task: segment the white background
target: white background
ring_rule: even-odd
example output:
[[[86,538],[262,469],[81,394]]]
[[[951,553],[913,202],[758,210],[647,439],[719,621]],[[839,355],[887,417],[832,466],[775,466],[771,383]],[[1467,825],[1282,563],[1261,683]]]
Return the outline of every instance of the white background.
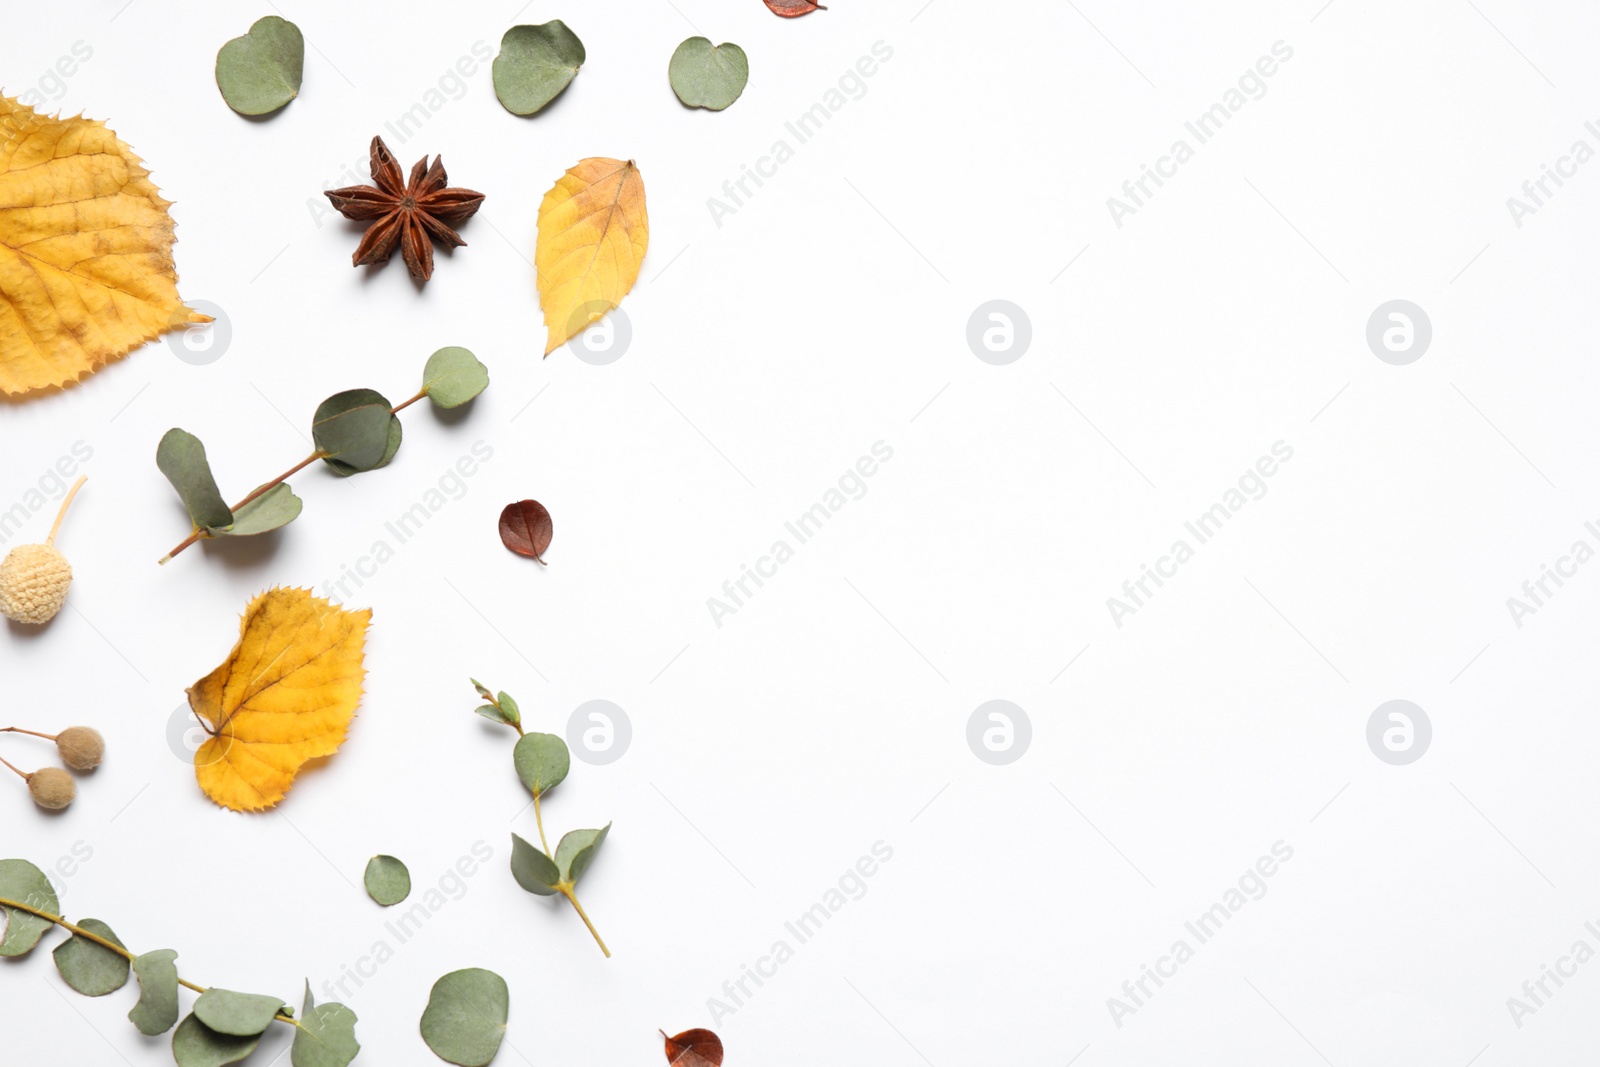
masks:
[[[660,1063],[657,1030],[714,1024],[709,1003],[879,840],[894,858],[735,1014],[717,1019],[731,1066],[841,1061],[886,1064],[1562,1064],[1584,1062],[1600,1032],[1600,962],[1587,965],[1517,1027],[1505,1003],[1598,920],[1593,648],[1600,565],[1586,568],[1518,629],[1505,603],[1600,518],[1594,447],[1593,213],[1600,163],[1588,164],[1519,229],[1505,202],[1600,118],[1591,7],[1476,1],[1159,4],[850,0],[791,23],[752,1],[283,5],[309,42],[302,96],[269,122],[234,116],[214,89],[212,55],[271,5],[110,0],[19,7],[0,43],[5,91],[27,91],[80,41],[94,50],[49,106],[108,120],[175,203],[181,293],[225,308],[233,340],[214,364],[191,366],[159,340],[68,391],[0,408],[0,509],[19,501],[78,440],[94,452],[60,545],[77,571],[70,607],[44,632],[0,631],[7,721],[48,730],[83,721],[107,734],[108,759],[59,818],[1,793],[0,852],[50,867],[77,844],[93,853],[64,883],[67,915],[105,918],[135,950],[175,947],[185,978],[295,999],[393,939],[359,881],[369,854],[403,857],[421,895],[480,839],[495,857],[350,997],[367,1063],[431,1063],[416,1026],[434,978],[465,965],[503,973],[513,1001],[503,1063]],[[167,730],[185,688],[224,659],[246,601],[267,586],[337,580],[479,440],[494,457],[346,603],[373,609],[367,694],[345,746],[268,814],[229,814],[205,799]],[[428,152],[488,200],[419,294],[398,259],[375,274],[349,267],[360,227],[313,211],[377,134],[510,25],[562,17],[590,56],[564,97],[531,121],[503,111],[485,66],[394,151],[405,167]],[[315,403],[357,385],[410,396],[428,353],[467,345],[494,377],[464,420],[410,408],[397,462],[346,482],[313,468],[294,479],[305,513],[279,536],[154,563],[188,528],[152,457],[168,426],[199,434],[230,500],[300,458]],[[566,167],[593,154],[637,160],[653,229],[623,359],[601,368],[544,348],[531,259],[540,197]],[[616,822],[581,895],[616,956],[604,960],[571,910],[521,893],[506,871],[510,830],[533,835],[505,733],[473,717],[469,673],[516,695],[531,726],[559,733],[581,701],[615,700],[633,719],[633,747],[611,766],[575,765],[546,810],[553,831]],[[45,954],[0,968],[9,1063],[169,1063],[124,1020],[133,990],[90,1001],[66,991]],[[1295,456],[1142,610],[1115,626],[1105,604],[1280,439]],[[1281,39],[1294,58],[1121,229],[1105,205]],[[705,606],[880,439],[895,456],[720,629]],[[1294,856],[1155,996],[1117,1026],[1107,1005],[1280,839]],[[753,75],[741,100],[720,115],[680,108],[664,76],[674,46],[695,32],[745,47]],[[1427,709],[1435,739],[1416,764],[1390,767],[1366,747],[1367,716],[1395,697]],[[1367,316],[1394,297],[1425,308],[1435,339],[1419,362],[1391,367],[1366,347]],[[1009,367],[981,363],[964,339],[969,313],[997,297],[1027,310],[1033,345]],[[1028,711],[1033,745],[1017,763],[990,767],[967,749],[967,717],[995,697]],[[531,495],[555,516],[548,570],[506,553],[494,529],[502,505]],[[806,145],[784,130],[880,40],[894,54]],[[782,138],[795,156],[719,227],[706,202]],[[26,766],[46,761],[47,744],[0,737],[0,754]],[[287,1049],[278,1032],[252,1062]]]

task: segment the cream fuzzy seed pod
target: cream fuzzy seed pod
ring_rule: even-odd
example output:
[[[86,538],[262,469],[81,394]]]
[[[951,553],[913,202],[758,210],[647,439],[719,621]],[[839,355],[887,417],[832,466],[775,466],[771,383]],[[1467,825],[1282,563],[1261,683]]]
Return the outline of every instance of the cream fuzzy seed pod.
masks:
[[[58,810],[66,808],[75,797],[75,784],[72,778],[66,771],[52,767],[46,767],[27,776],[27,786],[31,796],[38,806],[49,810]]]
[[[94,769],[101,763],[104,753],[104,740],[99,732],[91,728],[76,725],[63,730],[55,739],[61,757],[68,767],[75,771],[86,772]]]
[[[21,545],[12,550],[0,564],[0,613],[17,622],[40,625],[52,620],[64,605],[72,577],[71,566],[62,554],[50,544]]]

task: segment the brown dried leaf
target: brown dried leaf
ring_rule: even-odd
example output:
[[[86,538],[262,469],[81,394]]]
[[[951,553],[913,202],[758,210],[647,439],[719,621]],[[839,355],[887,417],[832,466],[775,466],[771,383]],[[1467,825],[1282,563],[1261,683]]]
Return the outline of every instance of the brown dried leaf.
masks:
[[[549,546],[553,536],[553,526],[551,516],[545,507],[535,500],[527,499],[506,506],[499,519],[499,532],[503,543],[512,552],[534,558],[541,564],[545,564],[542,556]]]
[[[769,9],[781,17],[788,18],[793,18],[805,15],[817,10],[826,10],[825,5],[815,3],[810,0],[764,0]]]
[[[675,1067],[721,1067],[723,1060],[723,1047],[718,1035],[709,1030],[697,1028],[685,1031],[670,1037],[661,1032],[665,1042],[665,1053],[669,1063]]]

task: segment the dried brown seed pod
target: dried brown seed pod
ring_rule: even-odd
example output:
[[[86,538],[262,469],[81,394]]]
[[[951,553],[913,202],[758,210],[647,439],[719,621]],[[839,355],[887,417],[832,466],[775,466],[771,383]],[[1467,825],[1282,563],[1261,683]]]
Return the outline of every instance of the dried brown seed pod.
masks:
[[[73,770],[83,772],[95,769],[103,759],[105,747],[104,739],[98,731],[84,726],[74,726],[63,730],[55,739],[58,750],[65,764]]]
[[[25,776],[29,793],[37,805],[48,810],[60,810],[65,808],[74,800],[76,788],[74,780],[65,770],[53,767],[46,767]]]

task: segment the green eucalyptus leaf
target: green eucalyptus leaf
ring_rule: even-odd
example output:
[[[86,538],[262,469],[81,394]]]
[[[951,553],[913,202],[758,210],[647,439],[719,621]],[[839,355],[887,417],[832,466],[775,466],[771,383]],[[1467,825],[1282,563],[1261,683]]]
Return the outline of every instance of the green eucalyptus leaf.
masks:
[[[520,724],[521,720],[519,707],[513,698],[503,691],[498,694],[498,700],[508,723]]]
[[[194,525],[209,532],[224,529],[233,523],[234,517],[219,491],[208,462],[204,445],[193,435],[179,428],[172,428],[164,435],[158,446],[156,461],[159,469],[179,494]]]
[[[392,406],[383,395],[369,389],[356,389],[339,393],[324,400],[318,407],[313,420],[313,440],[330,467],[343,476],[379,468],[392,459],[399,446],[399,420],[392,415]]]
[[[737,44],[728,43],[714,47],[708,38],[696,36],[686,39],[676,49],[669,62],[669,83],[683,105],[717,111],[727,108],[740,96],[748,80],[749,71],[747,55]]]
[[[303,503],[292,491],[288,483],[279,483],[261,496],[243,506],[235,513],[232,526],[221,533],[225,536],[254,536],[280,528],[297,518],[301,512]]]
[[[132,962],[132,968],[139,981],[141,997],[127,1015],[141,1033],[152,1036],[164,1033],[176,1023],[179,1017],[178,976],[174,961],[177,955],[174,950],[163,949],[137,955]]]
[[[509,1013],[509,993],[505,981],[493,972],[478,968],[469,968],[445,974],[433,985],[428,1004],[420,1021],[421,1034],[428,1045],[442,1060],[465,1067],[484,1067],[494,1059],[504,1037]]]
[[[510,725],[510,720],[508,720],[500,709],[491,704],[485,704],[475,709],[476,714],[501,724]]]
[[[269,996],[243,993],[212,987],[199,996],[193,1007],[193,1014],[208,1028],[222,1034],[236,1036],[251,1036],[264,1032],[284,1005],[281,999]]]
[[[460,347],[447,347],[434,352],[425,365],[423,389],[436,407],[447,409],[458,407],[475,398],[489,385],[488,369],[468,350]]]
[[[542,109],[571,83],[586,58],[584,45],[561,20],[554,20],[541,25],[519,25],[511,28],[503,35],[500,52],[492,64],[492,78],[497,96],[506,109],[517,115],[531,115]]]
[[[246,35],[226,42],[217,54],[215,72],[217,85],[226,103],[238,113],[250,116],[264,115],[279,110],[297,96],[303,78],[304,42],[300,29],[279,16],[267,16],[254,23]]]
[[[469,678],[470,682],[481,697],[486,700],[492,700],[493,694],[480,682],[474,678]]]
[[[564,835],[557,847],[554,859],[562,880],[575,885],[593,861],[610,828],[609,824],[599,829],[580,829],[571,831]]]
[[[21,859],[0,859],[0,897],[59,916],[59,900],[47,876],[33,864]],[[24,955],[33,949],[53,924],[49,921],[15,908],[4,907],[6,922],[4,936],[0,941],[0,957],[11,957]]]
[[[54,950],[53,958],[60,973],[69,986],[82,995],[93,997],[103,996],[120,989],[128,980],[130,965],[127,958],[90,940],[74,934]],[[77,921],[76,925],[117,945],[126,948],[107,925],[98,919],[88,918]]]
[[[374,901],[385,907],[394,905],[406,899],[411,889],[411,879],[406,865],[395,857],[387,855],[376,855],[369,860],[364,876],[366,890]]]
[[[184,1017],[173,1033],[172,1052],[178,1067],[221,1067],[241,1061],[252,1053],[260,1042],[260,1034],[238,1036],[219,1033],[208,1027],[192,1013]]]
[[[352,1010],[338,1003],[315,1004],[307,980],[301,1017],[295,1031],[290,1058],[292,1067],[346,1067],[358,1054],[360,1047],[353,1031],[358,1018]]]
[[[562,877],[554,862],[543,852],[513,832],[513,844],[511,860],[511,868],[514,878],[525,891],[544,896],[554,895],[557,891],[556,886]]]
[[[518,740],[513,755],[516,771],[526,787],[537,797],[541,797],[566,778],[570,767],[570,754],[565,741],[557,735],[542,733],[527,733]]]

